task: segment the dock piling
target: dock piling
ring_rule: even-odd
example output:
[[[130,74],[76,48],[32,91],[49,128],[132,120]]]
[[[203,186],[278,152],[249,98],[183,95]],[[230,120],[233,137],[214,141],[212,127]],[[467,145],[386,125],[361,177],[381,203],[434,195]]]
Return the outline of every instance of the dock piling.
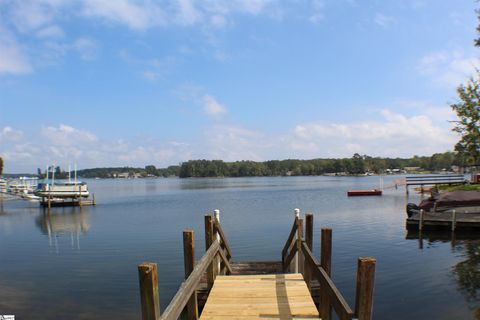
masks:
[[[296,254],[294,260],[294,272],[297,273],[298,273],[299,267],[298,268],[299,263],[298,254]],[[297,220],[300,219],[300,209],[296,208],[294,210],[294,215]],[[297,227],[298,229],[298,225],[297,223]]]
[[[139,278],[141,301],[142,316],[142,320],[158,320],[160,317],[159,296],[158,287],[158,280],[157,263],[143,263],[138,266]]]
[[[214,242],[213,227],[213,218],[211,215],[207,214],[204,218],[205,226],[205,250],[208,251],[208,250],[213,243]],[[207,286],[209,291],[212,287],[215,279],[215,273],[214,266],[213,262],[208,266],[207,271]]]
[[[332,229],[328,228],[321,228],[321,244],[320,261],[320,265],[329,277],[331,276],[331,265],[332,243]],[[328,296],[323,289],[320,293],[320,314],[323,320],[327,320],[331,319],[332,310],[330,302],[328,300]]]
[[[456,212],[455,208],[452,212],[452,223],[451,228],[452,232],[454,232],[456,227]]]
[[[356,296],[355,311],[355,315],[358,320],[369,320],[372,318],[373,304],[374,280],[375,272],[376,259],[369,257],[360,257],[358,260],[357,275]]]
[[[419,231],[422,231],[423,227],[424,219],[424,211],[425,210],[421,209],[419,215],[420,215],[419,219],[419,223],[418,225]]]
[[[184,257],[185,279],[189,279],[188,278],[194,269],[195,265],[195,239],[193,230],[188,229],[183,231],[183,239]],[[195,290],[189,300],[187,304],[187,320],[198,320],[197,290]]]
[[[305,216],[305,241],[310,250],[311,251],[312,251],[313,241],[313,214],[308,212]],[[311,290],[311,271],[306,261],[305,260],[304,267],[304,277],[307,284],[308,289]]]

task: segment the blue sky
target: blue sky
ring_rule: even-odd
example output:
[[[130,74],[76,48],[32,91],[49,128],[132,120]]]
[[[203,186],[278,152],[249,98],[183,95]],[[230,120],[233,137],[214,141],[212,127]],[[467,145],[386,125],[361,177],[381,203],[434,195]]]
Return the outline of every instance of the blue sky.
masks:
[[[379,1],[339,0],[288,1],[236,0],[101,1],[97,0],[74,1],[56,0],[18,1],[0,0],[0,155],[4,158],[6,172],[31,172],[50,163],[66,167],[76,162],[80,168],[100,166],[144,166],[150,164],[162,167],[190,159],[259,160],[294,158],[349,157],[356,152],[373,156],[407,157],[451,150],[457,139],[448,120],[456,119],[448,105],[456,99],[456,89],[478,66],[478,49],[473,46],[477,21],[474,10],[479,6],[476,1],[418,0]]]

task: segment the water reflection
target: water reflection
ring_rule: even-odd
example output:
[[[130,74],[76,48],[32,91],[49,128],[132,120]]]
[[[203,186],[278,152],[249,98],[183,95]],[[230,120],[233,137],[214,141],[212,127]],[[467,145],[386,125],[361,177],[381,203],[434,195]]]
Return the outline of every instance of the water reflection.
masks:
[[[88,212],[84,211],[80,208],[65,208],[64,210],[56,212],[57,211],[44,210],[44,212],[37,217],[36,224],[44,234],[48,235],[50,246],[54,246],[58,253],[57,237],[63,235],[70,235],[71,239],[72,248],[75,247],[80,250],[80,234],[86,234],[90,228]]]
[[[451,270],[453,276],[456,280],[459,292],[464,296],[471,310],[474,310],[473,315],[475,319],[480,319],[480,233],[476,232],[450,232],[432,231],[426,232],[412,231],[408,231],[406,239],[417,239],[419,242],[419,247],[422,249],[424,240],[429,246],[436,242],[446,243],[450,242],[453,251],[457,253],[462,260],[454,265]]]

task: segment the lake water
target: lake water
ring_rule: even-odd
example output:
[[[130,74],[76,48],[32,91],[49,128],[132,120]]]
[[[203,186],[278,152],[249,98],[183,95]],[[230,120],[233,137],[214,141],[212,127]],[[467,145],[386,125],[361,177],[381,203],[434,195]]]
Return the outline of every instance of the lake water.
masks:
[[[404,188],[386,190],[382,197],[346,197],[346,190],[353,188],[373,188],[379,185],[379,177],[270,177],[262,178],[188,179],[87,180],[98,206],[78,208],[52,208],[50,215],[34,204],[24,201],[5,201],[0,208],[0,314],[14,314],[19,319],[140,319],[137,264],[146,261],[158,262],[160,301],[163,309],[175,293],[183,278],[182,229],[191,228],[195,230],[198,260],[204,252],[203,215],[220,208],[222,225],[231,246],[234,260],[280,260],[280,253],[292,225],[294,207],[314,214],[314,252],[319,257],[319,232],[321,227],[333,227],[333,279],[352,307],[354,307],[356,266],[358,256],[374,256],[377,260],[374,311],[374,319],[480,319],[480,241],[460,235],[452,242],[450,234],[425,234],[423,240],[405,230],[405,209],[406,200]],[[384,177],[386,186],[399,177]],[[409,202],[418,202],[419,197],[411,194]]]

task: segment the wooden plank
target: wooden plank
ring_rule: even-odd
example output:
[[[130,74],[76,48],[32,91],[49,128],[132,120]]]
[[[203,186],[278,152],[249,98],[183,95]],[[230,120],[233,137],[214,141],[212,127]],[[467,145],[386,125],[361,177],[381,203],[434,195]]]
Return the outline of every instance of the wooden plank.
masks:
[[[287,252],[293,241],[297,230],[296,231],[297,225],[297,218],[295,218],[294,222],[287,240],[282,251],[282,262],[284,266],[285,264],[284,262],[286,257]]]
[[[211,265],[213,260],[217,253],[220,248],[219,242],[215,241],[210,247],[202,258],[196,265],[193,271],[190,275],[187,280],[182,283],[179,289],[164,312],[161,317],[162,320],[177,320],[181,313],[183,309],[186,305],[190,297],[200,282],[202,275],[207,269],[209,265]]]
[[[223,263],[225,266],[227,270],[227,274],[231,274],[232,273],[232,269],[226,255],[224,253],[222,249],[221,248],[218,252],[221,258]]]
[[[140,292],[141,301],[142,317],[143,320],[157,320],[160,316],[159,298],[158,289],[158,280],[157,263],[150,263],[146,262],[138,265]]]
[[[214,241],[213,222],[213,217],[210,215],[205,215],[204,217],[205,235],[205,246],[206,250],[208,250]],[[215,272],[213,263],[212,263],[208,266],[207,273],[207,281],[208,289],[211,289],[213,285],[215,278]]]
[[[220,223],[217,221],[215,221],[214,226],[214,233],[218,232],[219,234],[220,235],[222,248],[226,249],[227,253],[227,257],[229,260],[232,256],[232,252],[229,245],[225,235],[222,228],[221,227]]]
[[[286,258],[284,263],[283,264],[283,268],[284,272],[286,272],[288,268],[288,267],[292,261],[295,256],[295,255],[297,252],[297,245],[293,246],[289,254]]]
[[[195,239],[193,230],[184,230],[183,235],[184,257],[185,280],[187,279],[193,271],[195,266]],[[195,289],[187,304],[187,320],[194,320],[198,319],[197,293]]]
[[[296,318],[318,319],[318,313],[301,274],[279,274],[275,275],[219,276],[216,280],[204,309],[201,315],[201,319],[209,320],[214,319],[288,319]]]
[[[347,302],[323,268],[319,266],[316,260],[307,246],[304,242],[302,246],[305,258],[312,267],[312,276],[318,280],[322,289],[325,290],[328,295],[328,300],[335,310],[340,320],[351,319],[353,315],[353,312]]]

